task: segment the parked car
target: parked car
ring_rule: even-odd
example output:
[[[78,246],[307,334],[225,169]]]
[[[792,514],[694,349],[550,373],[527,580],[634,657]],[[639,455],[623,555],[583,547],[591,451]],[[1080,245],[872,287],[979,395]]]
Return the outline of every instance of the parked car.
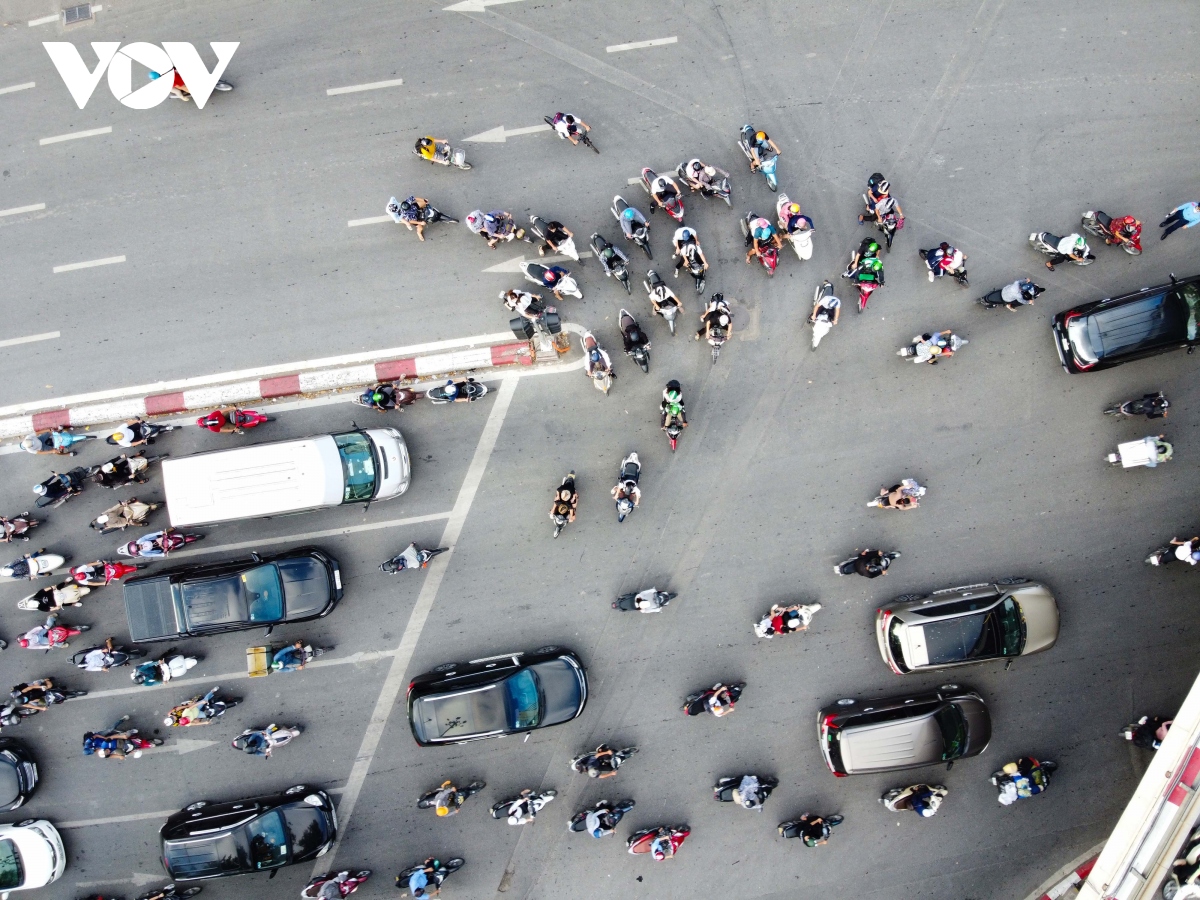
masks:
[[[325,791],[306,785],[296,785],[278,794],[221,803],[197,801],[169,817],[160,830],[163,866],[176,883],[266,871],[315,859],[328,851],[337,837],[337,817],[332,800]]]
[[[530,653],[516,652],[459,663],[447,663],[415,678],[409,685],[407,705],[410,725],[417,743],[423,746],[457,744],[560,724],[580,716],[587,699],[587,677],[582,663],[573,652],[556,647],[543,647]]]
[[[875,628],[878,647],[884,662],[897,674],[979,663],[1001,658],[1010,659],[1039,652],[1054,647],[1059,631],[1059,614],[1054,597],[1046,586],[1023,578],[1006,578],[994,583],[982,583],[938,590],[929,595],[906,594],[876,611]]]
[[[1180,280],[1172,277],[1170,283],[1142,289],[1116,297],[1084,304],[1054,316],[1052,326],[1059,358],[1068,374],[1108,368],[1135,359],[1151,356],[1186,347],[1191,351],[1200,340],[1197,318],[1200,311],[1200,275]]]
[[[891,771],[927,766],[974,756],[983,752],[991,738],[991,721],[987,706],[979,694],[946,684],[938,692],[862,701],[844,698],[818,712],[819,744],[826,763],[835,776]]]
[[[27,819],[12,825],[0,825],[0,900],[7,900],[10,892],[44,887],[58,880],[66,869],[65,849],[58,831],[50,822],[42,819]]]
[[[187,636],[264,627],[269,632],[276,624],[312,620],[329,614],[343,595],[339,565],[334,559],[317,548],[306,547],[266,556],[252,555],[248,558],[213,563],[180,565],[129,578],[122,586],[131,639],[135,642],[155,642]]]
[[[11,811],[20,807],[32,796],[39,782],[39,775],[36,762],[27,748],[18,740],[0,737],[0,811]]]

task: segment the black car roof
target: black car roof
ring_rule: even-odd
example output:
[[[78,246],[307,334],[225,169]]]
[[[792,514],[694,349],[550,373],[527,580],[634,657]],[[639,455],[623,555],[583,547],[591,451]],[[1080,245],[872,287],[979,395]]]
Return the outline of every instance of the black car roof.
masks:
[[[1095,324],[1095,335],[1089,330],[1089,337],[1098,337],[1103,357],[1131,349],[1176,340],[1187,340],[1187,319],[1186,308],[1176,295],[1166,289],[1129,299],[1125,302],[1097,310],[1090,318]]]
[[[126,580],[126,584],[142,581],[165,579],[176,581],[186,578],[200,578],[215,577],[244,571],[264,563],[277,562],[288,559],[310,557],[314,555],[321,559],[326,559],[326,554],[314,547],[302,547],[274,554],[260,555],[258,561],[249,556],[209,563],[185,563],[174,567],[154,570],[151,574],[135,576]]]

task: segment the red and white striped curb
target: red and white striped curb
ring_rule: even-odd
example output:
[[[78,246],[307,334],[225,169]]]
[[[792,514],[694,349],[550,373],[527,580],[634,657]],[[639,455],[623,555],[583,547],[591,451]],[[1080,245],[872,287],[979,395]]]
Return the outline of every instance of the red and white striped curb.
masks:
[[[321,392],[383,381],[418,378],[485,368],[532,364],[533,360],[528,342],[512,342],[319,370],[281,375],[137,397],[124,398],[0,419],[0,438],[17,437],[57,426],[79,426],[103,424],[140,416],[151,416],[214,408],[218,406]]]
[[[1077,867],[1060,881],[1041,894],[1038,900],[1059,900],[1070,891],[1083,883],[1088,877],[1095,865],[1098,858],[1098,853]]]

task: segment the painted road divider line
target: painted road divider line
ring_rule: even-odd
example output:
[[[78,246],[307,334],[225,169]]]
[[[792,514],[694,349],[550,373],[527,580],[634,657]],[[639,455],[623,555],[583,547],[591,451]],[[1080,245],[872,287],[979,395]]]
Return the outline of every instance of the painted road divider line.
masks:
[[[0,348],[22,344],[36,342],[46,340],[56,339],[60,337],[60,331],[54,331],[22,337],[0,340]]]
[[[3,88],[0,88],[0,95],[12,93],[36,87],[36,82],[29,82]]]
[[[484,12],[486,7],[516,2],[520,2],[520,0],[464,0],[442,9],[445,11],[470,12]]]
[[[327,89],[327,96],[339,95],[374,90],[404,85],[403,79],[393,79],[376,82]]]
[[[126,256],[122,255],[113,257],[105,258],[82,262],[56,266],[52,270],[55,274],[82,269],[126,262]]]
[[[28,21],[28,26],[33,27],[59,22],[62,18],[61,13]]]
[[[393,222],[391,215],[378,216],[352,220],[347,221],[348,227],[355,227]]]
[[[30,205],[0,210],[0,217],[15,215],[43,210],[47,207],[45,203],[39,203]]]
[[[663,38],[613,45],[606,47],[606,52],[611,53],[622,52],[631,50],[642,49],[673,44],[677,43],[679,39],[675,36]]]
[[[39,144],[44,146],[51,144],[83,138],[112,133],[112,126],[104,126],[106,127],[81,131],[40,139]]]

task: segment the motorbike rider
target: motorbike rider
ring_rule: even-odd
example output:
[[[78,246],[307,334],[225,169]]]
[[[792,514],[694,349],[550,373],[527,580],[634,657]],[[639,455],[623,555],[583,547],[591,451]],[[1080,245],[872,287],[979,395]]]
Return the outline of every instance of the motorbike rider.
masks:
[[[508,807],[508,820],[510,824],[521,825],[533,822],[537,814],[534,802],[535,792],[531,789],[523,789],[515,800]]]
[[[788,235],[813,230],[814,225],[811,218],[802,214],[800,204],[793,202],[780,210],[781,225]]]
[[[218,691],[219,687],[215,687],[202,697],[191,699],[172,708],[164,721],[164,725],[171,726],[205,725],[212,724],[213,717],[210,704]]]
[[[919,504],[919,498],[924,495],[926,489],[913,479],[904,479],[901,483],[890,487],[881,487],[878,497],[867,505],[883,508],[905,510],[916,508]]]
[[[1079,261],[1086,258],[1088,251],[1085,239],[1077,233],[1072,233],[1060,239],[1056,247],[1056,251],[1045,264],[1049,270],[1054,271],[1056,265],[1068,261]]]
[[[511,240],[515,235],[515,222],[510,214],[501,210],[493,210],[484,215],[482,220],[483,232],[487,240],[489,248],[494,249],[501,240]]]
[[[548,250],[558,253],[560,244],[574,237],[573,232],[568,229],[559,221],[552,221],[547,224],[543,242],[538,248],[539,256],[544,256]]]
[[[1031,757],[1025,756],[1003,766],[1001,772],[992,778],[999,789],[998,802],[1006,806],[1013,804],[1019,799],[1030,797],[1047,789],[1050,781],[1050,773],[1054,767],[1048,764],[1044,766],[1037,760]]]
[[[39,568],[34,559],[42,554],[46,553],[47,549],[43,548],[33,553],[28,553],[6,566],[0,568],[0,576],[11,578],[34,580],[40,577]]]
[[[733,331],[732,318],[729,308],[721,293],[716,293],[710,300],[705,310],[702,314],[702,324],[696,335],[695,340],[709,339],[714,328],[724,329],[727,339],[732,336]]]
[[[631,480],[625,480],[619,482],[610,492],[614,500],[619,501],[623,499],[629,499],[635,508],[639,506],[641,494],[640,488],[637,483]]]
[[[585,360],[585,374],[590,378],[607,375],[611,378],[616,378],[605,352],[597,346],[590,350]]]
[[[1160,390],[1159,392],[1149,393],[1140,398],[1143,402],[1143,414],[1149,419],[1162,418],[1167,417],[1170,403]],[[1126,403],[1121,405],[1123,409],[1131,404]]]
[[[79,494],[83,490],[82,485],[76,483],[71,475],[60,473],[52,473],[51,477],[33,487],[33,492],[43,499],[47,503]]]
[[[894,210],[899,219],[903,220],[903,213],[898,203],[890,194],[890,182],[883,178],[882,173],[873,173],[868,182],[866,197],[867,203],[865,214],[857,217],[861,225],[869,220],[875,222],[882,222],[883,217]]]
[[[649,338],[636,322],[636,320],[632,320],[622,329],[623,347],[625,353],[629,354],[635,349],[649,344]]]
[[[107,509],[90,523],[90,527],[99,530],[104,533],[115,530],[123,530],[127,527],[134,525],[143,525],[148,513],[158,508],[158,504],[147,504],[140,502],[136,497],[132,497],[127,500],[122,501]]]
[[[1179,560],[1194,566],[1200,563],[1200,535],[1189,540],[1180,540],[1177,538],[1171,538],[1170,545],[1175,547],[1174,556]]]
[[[29,519],[30,513],[26,511],[14,517],[15,521],[8,517],[0,516],[0,543],[9,543],[17,539],[28,542],[31,538],[23,533],[40,524],[37,520]],[[17,523],[22,522],[24,527]]]
[[[851,277],[865,259],[878,258],[881,245],[873,238],[869,237],[863,239],[857,249],[852,253],[852,257],[843,275],[847,278]]]
[[[102,464],[92,477],[93,482],[103,487],[115,489],[120,486],[132,482],[144,485],[149,479],[149,464],[140,452],[131,457],[123,454]]]
[[[1025,305],[1034,305],[1034,299],[1046,290],[1027,278],[1021,278],[1000,288],[1001,300],[1008,310],[1014,311]],[[989,309],[998,304],[984,301]]]
[[[578,500],[578,493],[575,488],[574,478],[569,478],[560,485],[556,492],[550,513],[552,519],[556,516],[565,516],[568,522],[573,522],[575,519]]]
[[[951,330],[935,333],[924,333],[913,345],[913,362],[917,364],[926,363],[933,365],[938,363],[940,359],[953,356],[954,352],[951,346]]]
[[[171,548],[171,537],[176,531],[172,528],[169,528],[147,534],[142,536],[132,543],[136,544],[136,556],[148,558],[160,558],[165,557]]]
[[[1105,238],[1106,244],[1113,245],[1132,244],[1140,238],[1142,227],[1142,223],[1132,215],[1126,215],[1112,218],[1109,227],[1110,236]]]
[[[861,551],[854,560],[853,571],[859,575],[870,578],[886,575],[891,562],[898,553],[886,553],[882,550],[868,548]],[[843,570],[842,565],[837,565],[834,572],[839,575],[849,574]]]
[[[672,305],[676,307],[678,312],[683,312],[684,308],[682,302],[666,284],[662,283],[653,287],[649,294],[649,298],[656,314],[662,315],[663,308]]]
[[[775,143],[764,131],[756,131],[749,142],[752,157],[750,163],[751,171],[756,171],[769,153],[778,156],[781,151]]]
[[[822,817],[805,813],[797,821],[801,823],[800,835],[805,845],[814,848],[827,843],[831,832],[830,826]]]
[[[399,408],[396,399],[397,386],[392,383],[382,382],[363,392],[361,398],[365,405],[380,411],[387,411]]]
[[[748,223],[747,243],[749,247],[745,260],[748,264],[763,251],[769,247],[782,249],[782,241],[774,227],[766,218],[759,216]]]
[[[107,443],[127,448],[145,445],[154,443],[154,438],[148,435],[148,423],[139,417],[135,417],[128,420],[107,438]]]
[[[164,656],[157,660],[143,662],[137,665],[131,675],[131,680],[140,685],[151,686],[162,684],[171,679],[170,667],[168,660],[173,651],[168,651]]]
[[[733,791],[734,800],[744,808],[750,810],[763,810],[763,801],[760,795],[760,784],[756,776],[751,773],[743,776],[738,786]]]
[[[443,782],[434,798],[435,813],[439,817],[449,817],[457,814],[466,799],[466,795],[455,786],[451,780]]]
[[[662,861],[673,856],[673,851],[670,840],[671,834],[670,830],[664,826],[659,831],[652,841],[650,851],[655,861]]]
[[[720,683],[715,685],[705,703],[706,708],[716,717],[722,717],[733,712],[735,708],[735,702],[728,687]]]
[[[560,138],[570,140],[573,145],[578,145],[579,141],[578,136],[591,131],[590,126],[576,115],[556,112],[553,117],[553,128]]]
[[[938,248],[928,251],[920,249],[919,253],[929,269],[928,278],[931,282],[948,274],[952,275],[962,270],[966,256],[958,249],[943,241]]]
[[[112,730],[97,732],[85,731],[82,742],[84,755],[95,755],[100,758],[125,759],[126,755],[124,748],[138,733],[137,729],[130,729],[125,731]],[[133,749],[129,755],[139,759],[142,755],[142,749]]]
[[[65,607],[75,607],[82,606],[81,597],[90,592],[90,588],[78,584],[72,579],[58,585],[44,587],[22,601],[22,608],[26,608],[24,604],[33,603],[40,612],[50,612],[59,610]]]
[[[429,204],[429,200],[412,195],[398,203],[390,201],[387,207],[387,211],[410,231],[415,230],[420,241],[425,241],[424,232],[426,226],[425,211]]]
[[[424,862],[421,868],[417,869],[409,878],[408,884],[409,890],[414,898],[422,898],[439,895],[440,890],[439,884],[436,878],[436,870],[433,864],[438,861],[433,857],[429,857]]]
[[[541,296],[520,289],[510,289],[499,295],[505,306],[528,320],[535,322],[539,320],[546,310]]]
[[[20,447],[27,452],[37,455],[50,454],[73,456],[77,456],[77,451],[70,449],[72,444],[95,438],[99,436],[77,436],[70,432],[66,426],[59,425],[52,428],[47,431],[31,433],[22,440]]]
[[[626,239],[634,239],[635,232],[642,231],[645,229],[648,223],[644,216],[635,208],[631,206],[624,209],[621,213],[619,219],[623,234]]]
[[[836,326],[840,317],[841,300],[835,296],[828,294],[816,300],[809,318],[809,323],[816,323],[819,318],[829,322],[830,326]],[[832,288],[831,284],[826,280],[825,284]]]
[[[468,388],[468,382],[474,382],[473,377],[456,382],[449,378],[444,386],[445,396],[452,402],[470,402],[471,398]]]
[[[669,424],[676,422],[683,428],[687,428],[686,412],[680,384],[677,380],[670,380],[663,391],[662,399],[660,405],[661,427],[665,431]]]
[[[236,415],[238,410],[235,406],[219,408],[198,421],[199,425],[214,433],[229,433],[240,434],[244,433],[242,428],[238,425]]]
[[[423,136],[416,141],[415,148],[421,157],[432,162],[449,165],[449,142],[443,139],[437,139],[431,136]],[[439,150],[439,145],[446,150]]]
[[[707,271],[709,265],[698,242],[698,235],[694,229],[686,227],[680,227],[675,232],[673,238],[673,244],[675,251],[675,255],[678,259],[675,265],[675,277],[679,276],[680,269],[691,266],[691,256],[698,257],[701,264],[701,271]]]
[[[707,165],[696,157],[687,163],[684,168],[684,178],[692,191],[712,191],[719,180],[729,175],[715,166]]]
[[[613,763],[615,751],[606,744],[601,743],[587,759],[583,761],[582,770],[591,778],[608,778],[617,775],[617,766]]]
[[[596,838],[601,838],[610,834],[614,833],[619,820],[615,819],[605,801],[601,801],[595,808],[588,810],[585,819],[585,828],[590,835]]]
[[[115,653],[115,645],[112,637],[107,637],[103,646],[90,649],[79,665],[86,671],[93,672],[104,672],[115,666],[119,661]]]
[[[562,278],[570,276],[570,271],[560,266],[556,266],[544,267],[540,277],[541,282],[543,286],[549,288],[557,299],[561,301],[564,299],[560,292]]]
[[[48,650],[54,647],[68,648],[67,638],[80,634],[83,629],[57,625],[58,613],[51,613],[43,624],[28,631],[17,641],[22,648]]]
[[[607,277],[615,274],[615,270],[621,266],[627,266],[629,262],[629,258],[620,249],[613,245],[606,242],[604,248],[598,255],[600,263]]]
[[[757,636],[769,639],[778,634],[787,634],[806,631],[814,610],[819,609],[819,605],[806,606],[802,604],[795,604],[787,606],[775,604],[759,623],[754,626],[754,631]]]
[[[678,200],[680,195],[678,188],[673,179],[665,175],[659,174],[650,182],[651,214],[658,207],[665,208],[667,201],[673,199]]]
[[[1127,726],[1123,733],[1125,738],[1136,746],[1146,749],[1157,750],[1165,739],[1173,722],[1158,716],[1142,716],[1135,725]]]
[[[271,666],[272,671],[288,672],[302,670],[310,660],[303,642],[299,640],[275,652]]]

